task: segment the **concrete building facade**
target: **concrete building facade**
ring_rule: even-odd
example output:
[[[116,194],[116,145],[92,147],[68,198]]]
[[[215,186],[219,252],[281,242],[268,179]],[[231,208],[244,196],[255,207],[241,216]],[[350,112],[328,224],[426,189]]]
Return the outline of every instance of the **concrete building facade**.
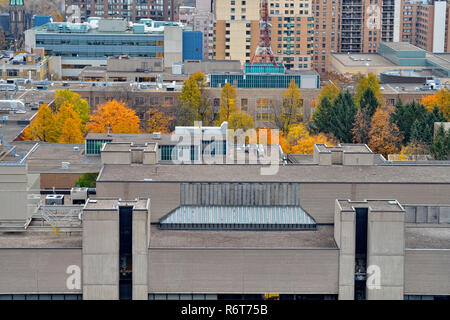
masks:
[[[110,155],[102,157],[103,167],[97,181],[96,196],[92,196],[82,208],[82,230],[60,235],[32,232],[37,226],[33,222],[28,229],[13,234],[0,232],[0,299],[183,299],[264,299],[266,293],[276,294],[280,299],[403,300],[450,300],[450,204],[449,200],[450,182],[448,163],[410,163],[399,165],[388,162],[365,146],[348,144],[335,147],[316,145],[313,157],[281,165],[273,175],[261,175],[262,164],[176,164],[133,161],[135,149],[120,150],[130,153],[126,164],[113,156],[122,147],[114,143],[102,147]]]
[[[423,1],[405,0],[401,2],[401,15],[399,31],[399,41],[408,42],[429,52],[438,53],[450,52],[449,40],[450,34],[450,27],[449,23],[450,15],[450,6],[447,1]]]

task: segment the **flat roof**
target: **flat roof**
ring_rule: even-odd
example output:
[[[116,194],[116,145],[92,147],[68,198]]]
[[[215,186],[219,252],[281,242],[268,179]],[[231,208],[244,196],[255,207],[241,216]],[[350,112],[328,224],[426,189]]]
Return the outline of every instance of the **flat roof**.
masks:
[[[130,200],[124,201],[117,198],[92,198],[87,201],[85,205],[84,210],[100,211],[110,211],[117,210],[117,206],[133,206],[135,210],[147,210],[149,207],[149,199],[142,199]]]
[[[249,249],[254,248],[265,249],[297,249],[314,248],[337,249],[336,242],[335,244],[333,226],[323,225],[319,225],[316,230],[286,231],[232,231],[228,230],[224,231],[194,230],[160,230],[158,226],[152,225],[150,233],[150,249],[168,249],[183,248],[190,249],[197,248],[208,249],[217,248],[224,249],[228,248],[233,249]]]
[[[72,144],[35,142],[33,143],[39,146],[24,160],[28,165],[29,173],[43,173],[47,172],[54,173],[76,173],[99,172],[102,166],[100,157],[85,156],[85,143]],[[69,162],[70,164],[68,169],[62,169],[62,162]],[[78,147],[78,150],[73,149]]]
[[[399,51],[426,51],[407,42],[382,42],[382,44],[394,50]]]
[[[450,249],[450,226],[439,225],[439,227],[429,227],[413,226],[405,228],[405,249]]]
[[[132,142],[136,144],[155,143],[162,145],[175,145],[178,143],[176,140],[172,141],[172,134],[161,134],[159,139],[155,139],[153,133],[149,134],[150,133],[136,134],[118,134],[96,133],[88,133],[85,140],[111,140],[115,143],[128,143]]]
[[[382,56],[382,55],[374,53],[373,54],[363,53],[354,53],[350,54],[338,53],[333,53],[332,56],[339,62],[344,66],[357,67],[387,67],[394,66],[396,65]],[[350,58],[354,57],[355,59]]]
[[[342,165],[320,166],[315,164],[281,165],[272,169],[277,170],[275,175],[261,175],[261,169],[268,166],[245,164],[226,164],[222,165],[200,164],[172,164],[138,165],[134,166],[124,165],[105,164],[98,181],[145,181],[145,179],[153,179],[147,183],[162,182],[304,182],[349,183],[353,182],[364,183],[450,183],[450,164],[428,165],[405,164],[401,165],[393,164],[366,166],[346,166]]]
[[[360,201],[342,200],[338,200],[340,207],[345,211],[354,211],[354,208],[360,207],[364,207],[371,208],[371,210],[376,211],[399,212],[404,212],[403,207],[399,204],[397,200],[370,200]]]
[[[60,233],[58,235],[53,232],[33,232],[11,233],[0,233],[0,248],[71,248],[82,248],[82,236],[81,232]]]
[[[138,145],[131,142],[123,142],[119,143],[106,143],[101,151],[104,152],[128,152],[132,149],[141,149],[145,152],[155,152],[156,150],[156,143],[149,143]]]
[[[342,151],[346,153],[363,153],[372,154],[372,152],[367,145],[363,144],[341,144],[337,146],[327,146],[324,144],[318,144],[316,145],[320,152],[321,152]]]

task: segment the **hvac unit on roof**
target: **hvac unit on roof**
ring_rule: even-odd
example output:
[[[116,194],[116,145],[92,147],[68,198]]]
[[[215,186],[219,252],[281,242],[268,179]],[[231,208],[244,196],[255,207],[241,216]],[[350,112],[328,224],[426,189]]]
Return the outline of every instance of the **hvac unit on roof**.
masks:
[[[153,139],[158,140],[162,139],[161,138],[161,133],[159,132],[154,132],[153,135]]]
[[[47,195],[45,200],[45,204],[48,205],[64,205],[64,195]]]
[[[69,169],[70,165],[70,162],[62,162],[61,164],[61,168],[64,169]]]

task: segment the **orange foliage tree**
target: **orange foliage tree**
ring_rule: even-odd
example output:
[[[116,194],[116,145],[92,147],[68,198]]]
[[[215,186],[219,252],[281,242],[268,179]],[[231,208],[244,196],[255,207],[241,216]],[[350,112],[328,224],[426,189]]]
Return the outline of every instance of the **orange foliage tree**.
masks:
[[[369,133],[369,137],[368,145],[374,153],[382,154],[386,159],[389,154],[394,154],[399,152],[403,138],[396,124],[394,123],[390,123],[390,117],[393,110],[386,108],[378,108],[374,115],[372,119],[371,128]]]
[[[80,127],[80,123],[75,120],[74,119],[69,117],[64,121],[60,136],[58,142],[61,143],[82,143],[84,140],[83,134]]]
[[[313,150],[314,144],[325,144],[332,147],[335,143],[324,134],[320,133],[316,135],[311,135],[307,129],[306,124],[302,123],[300,124],[296,124],[291,126],[287,135],[281,137],[281,141],[280,143],[282,148],[285,153],[298,154],[312,154]]]
[[[59,130],[57,121],[55,116],[52,111],[47,104],[42,104],[39,108],[37,113],[35,117],[31,122],[29,126],[25,129],[22,136],[22,140],[30,141],[57,142],[59,135]]]
[[[89,121],[86,125],[86,131],[93,133],[107,133],[109,127],[111,133],[141,133],[140,126],[139,127],[140,120],[135,111],[125,106],[125,103],[112,100],[104,104],[99,106],[93,113]]]
[[[421,102],[428,110],[429,111],[433,111],[434,106],[437,106],[447,119],[450,120],[450,91],[448,88],[444,87],[432,95],[423,96]]]
[[[155,108],[150,108],[147,112],[149,118],[147,122],[147,126],[146,131],[150,133],[157,132],[164,133],[168,133],[170,132],[170,128],[171,122],[173,119],[173,117],[164,115],[163,112],[162,112]]]

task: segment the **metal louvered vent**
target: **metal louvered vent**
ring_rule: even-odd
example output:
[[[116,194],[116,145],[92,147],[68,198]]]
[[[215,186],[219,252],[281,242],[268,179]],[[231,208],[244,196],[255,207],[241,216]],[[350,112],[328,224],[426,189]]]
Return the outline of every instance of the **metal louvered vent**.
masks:
[[[160,228],[167,230],[263,230],[267,231],[272,230],[316,230],[316,221],[300,207],[296,206],[180,206],[164,217],[160,221]]]

